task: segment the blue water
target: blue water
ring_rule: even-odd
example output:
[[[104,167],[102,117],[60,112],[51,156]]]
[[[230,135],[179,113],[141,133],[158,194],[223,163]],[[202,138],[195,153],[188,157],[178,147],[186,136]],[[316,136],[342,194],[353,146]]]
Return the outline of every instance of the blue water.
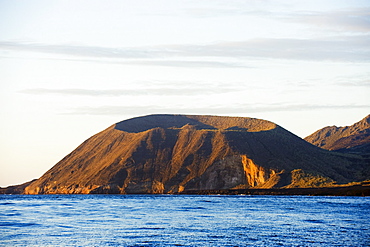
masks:
[[[356,197],[319,197],[297,196],[226,196],[164,195],[45,195],[33,196],[1,195],[0,200],[0,246],[370,246],[370,198]]]

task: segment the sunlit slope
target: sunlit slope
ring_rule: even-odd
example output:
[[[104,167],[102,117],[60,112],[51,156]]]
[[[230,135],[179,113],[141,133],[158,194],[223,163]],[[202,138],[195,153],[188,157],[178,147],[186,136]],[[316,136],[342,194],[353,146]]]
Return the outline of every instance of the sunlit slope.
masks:
[[[122,121],[91,137],[59,162],[39,179],[31,183],[24,191],[29,194],[50,193],[173,193],[191,190],[208,190],[242,188],[318,187],[369,179],[369,171],[363,161],[358,156],[348,156],[332,153],[310,144],[277,125],[271,122],[259,119],[236,117],[169,115],[150,115]]]
[[[309,136],[305,138],[305,140],[319,147],[329,150],[353,151],[354,152],[370,153],[370,114],[360,121],[350,126],[341,127],[333,126],[329,126],[321,129],[315,132]]]

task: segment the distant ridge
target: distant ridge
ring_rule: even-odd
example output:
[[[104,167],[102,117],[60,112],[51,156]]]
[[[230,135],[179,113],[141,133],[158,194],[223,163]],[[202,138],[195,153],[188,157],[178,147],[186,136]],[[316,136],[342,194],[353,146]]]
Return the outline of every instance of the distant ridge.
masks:
[[[179,115],[161,114],[138,117],[122,121],[93,136],[84,142],[38,179],[18,189],[27,194],[76,194],[99,193],[184,193],[198,191],[205,191],[282,188],[311,188],[358,182],[370,179],[369,165],[362,156],[333,153],[319,148],[307,142],[272,122],[255,118],[194,115]]]
[[[360,121],[350,126],[340,127],[335,126],[331,126],[325,127],[321,129],[306,137],[305,140],[319,147],[329,150],[333,150],[345,152],[364,153],[370,153],[370,114]]]

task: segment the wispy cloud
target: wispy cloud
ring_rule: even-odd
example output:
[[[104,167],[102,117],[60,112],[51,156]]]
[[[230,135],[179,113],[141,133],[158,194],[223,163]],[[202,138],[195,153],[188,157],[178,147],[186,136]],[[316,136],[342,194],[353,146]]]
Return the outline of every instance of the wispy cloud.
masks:
[[[95,46],[68,45],[43,44],[37,43],[13,42],[6,42],[2,41],[4,42],[0,42],[0,49],[4,49],[16,51],[39,52],[44,53],[66,55],[70,55],[82,57],[110,58],[146,58],[151,57],[151,53],[154,55],[153,51],[149,52],[143,49],[139,49],[131,48],[127,49],[121,48],[101,47]]]
[[[200,68],[253,68],[250,66],[244,65],[241,63],[232,62],[210,61],[203,61],[173,60],[137,60],[139,61],[120,62],[118,63],[123,63],[133,65],[143,65],[154,66],[175,67]]]
[[[234,5],[227,5],[217,8],[218,7],[210,8],[202,8],[186,9],[186,13],[194,17],[201,17],[203,18],[221,16],[233,16],[237,15],[248,16],[256,16],[260,18],[273,18],[276,20],[284,20],[290,22],[299,22],[303,24],[315,25],[321,29],[332,29],[337,31],[352,32],[370,32],[370,8],[368,7],[345,9],[338,9],[327,11],[303,11],[298,9],[293,12],[288,6],[289,11],[287,12],[282,8],[273,8],[274,5],[269,5],[269,9],[261,6],[253,9],[251,6],[250,2],[246,3],[242,3]],[[281,7],[283,5],[277,4]]]
[[[119,115],[130,114],[141,115],[157,113],[190,114],[226,114],[230,115],[235,114],[256,113],[271,112],[285,112],[294,111],[321,110],[330,109],[334,110],[353,109],[370,109],[370,105],[332,105],[298,104],[261,104],[257,105],[244,105],[226,106],[218,105],[198,107],[174,107],[149,105],[145,106],[111,106],[89,107],[81,107],[73,108],[63,114],[70,115]]]
[[[273,19],[277,21],[298,22],[304,24],[313,25],[322,29],[330,29],[335,31],[348,32],[370,32],[370,8],[368,7],[345,9],[335,9],[328,11],[319,10],[317,11],[303,11],[299,8],[292,11],[291,6],[284,6],[284,4],[270,2],[269,4],[261,3],[262,1],[252,3],[249,1],[230,4],[223,4],[219,6],[215,5],[212,6],[184,9],[182,13],[192,17],[205,18],[210,18],[223,16],[228,16],[232,17],[239,16],[252,16],[260,18]]]
[[[259,9],[254,9],[250,7],[250,2],[243,2],[245,3],[239,2],[242,4],[235,4],[231,5],[226,3],[222,6],[216,7],[215,6],[209,7],[188,8],[183,10],[180,14],[198,18],[208,18],[221,17],[230,16],[234,17],[238,15],[241,16],[249,16],[254,15],[252,16],[266,17],[264,16],[271,17],[278,14],[273,11],[275,10]]]
[[[228,42],[205,46],[188,46],[179,47],[179,51],[190,56],[210,56],[229,57],[240,58],[247,57],[281,59],[286,59],[318,61],[326,60],[335,61],[348,61],[357,62],[370,61],[370,49],[368,45],[370,41],[370,36],[363,36],[361,37],[338,37],[334,39],[255,39],[242,42]]]
[[[146,87],[142,85],[140,88],[130,89],[93,89],[71,88],[60,89],[40,88],[33,88],[21,90],[17,91],[20,93],[34,95],[50,95],[73,96],[115,97],[124,96],[140,96],[144,95],[159,96],[189,96],[202,95],[219,94],[231,92],[238,90],[238,88],[232,85],[225,85],[227,84],[220,85],[198,84],[191,83],[180,85],[171,85],[173,86],[158,83],[157,87]]]
[[[340,81],[336,83],[336,85],[350,87],[361,87],[370,88],[370,79],[362,79],[350,78],[346,78],[348,79],[343,79]]]
[[[253,58],[280,59],[306,60],[313,61],[322,61],[324,60],[346,62],[370,62],[370,35],[362,35],[360,36],[339,36],[335,38],[325,39],[275,39],[269,38],[259,39],[255,39],[239,42],[222,42],[214,44],[174,45],[168,45],[145,47],[119,48],[115,48],[87,46],[63,45],[32,44],[28,43],[4,42],[0,42],[0,49],[5,50],[26,51],[57,54],[88,58],[92,60],[101,58],[103,62],[119,62],[135,64],[184,67],[243,67],[242,63],[231,63],[224,60],[214,61],[218,58],[238,59]]]
[[[279,18],[289,21],[294,21],[317,26],[323,29],[332,29],[337,31],[352,32],[370,32],[370,7],[366,8],[358,8],[342,10],[330,11],[322,12],[324,11],[314,11],[306,12],[290,13],[285,15]]]

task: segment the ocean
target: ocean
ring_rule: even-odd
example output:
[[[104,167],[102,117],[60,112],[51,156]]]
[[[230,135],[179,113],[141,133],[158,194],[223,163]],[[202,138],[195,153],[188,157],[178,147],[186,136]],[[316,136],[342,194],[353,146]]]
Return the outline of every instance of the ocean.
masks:
[[[282,196],[215,195],[214,195],[0,195],[0,246],[370,246],[370,197]]]

